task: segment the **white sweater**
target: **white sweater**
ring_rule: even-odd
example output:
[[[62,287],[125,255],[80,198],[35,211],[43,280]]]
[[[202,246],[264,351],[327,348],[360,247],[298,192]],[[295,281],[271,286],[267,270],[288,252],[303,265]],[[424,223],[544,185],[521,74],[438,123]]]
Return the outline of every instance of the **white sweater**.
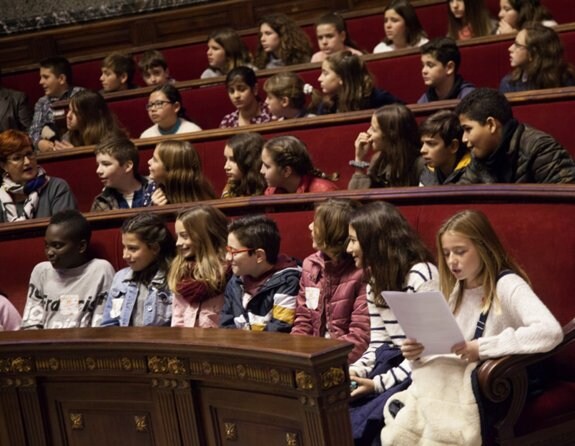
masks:
[[[498,280],[496,290],[500,304],[492,306],[487,319],[483,335],[479,340],[479,353],[480,359],[494,358],[510,354],[521,354],[545,352],[552,349],[562,341],[563,333],[562,328],[556,319],[524,280],[516,274],[508,274]],[[465,290],[460,307],[455,316],[466,340],[472,340],[475,330],[481,311],[483,295],[483,287]],[[449,301],[453,309],[456,288]]]

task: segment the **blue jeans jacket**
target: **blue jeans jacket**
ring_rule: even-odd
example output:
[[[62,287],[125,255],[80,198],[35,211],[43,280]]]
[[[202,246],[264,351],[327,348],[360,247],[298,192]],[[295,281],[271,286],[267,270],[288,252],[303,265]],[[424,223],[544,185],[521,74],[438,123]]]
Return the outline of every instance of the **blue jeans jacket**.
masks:
[[[144,299],[143,318],[143,326],[169,326],[171,322],[173,296],[165,281],[165,272],[158,272],[148,286],[146,296],[138,296],[138,283],[133,280],[133,271],[129,267],[118,271],[115,275],[105,303],[101,326],[130,326],[132,315],[138,299]]]

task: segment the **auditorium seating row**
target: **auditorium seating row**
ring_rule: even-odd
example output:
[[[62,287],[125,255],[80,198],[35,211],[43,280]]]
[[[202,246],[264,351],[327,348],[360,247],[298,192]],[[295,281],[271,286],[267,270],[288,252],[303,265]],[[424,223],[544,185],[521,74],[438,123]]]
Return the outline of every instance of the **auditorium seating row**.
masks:
[[[306,143],[316,167],[327,173],[338,172],[340,176],[338,183],[339,189],[346,189],[354,169],[348,165],[348,161],[353,158],[355,139],[358,133],[367,129],[372,111],[362,111],[250,126],[242,130],[262,133],[266,139],[276,136],[290,134],[302,139]],[[509,94],[515,116],[519,120],[551,134],[575,156],[575,142],[570,131],[569,120],[575,109],[575,87],[561,89],[555,89]],[[63,178],[68,181],[78,200],[80,210],[89,211],[93,199],[100,191],[101,185],[95,173],[96,165],[92,147],[84,147],[61,152],[41,154],[38,161],[50,175]],[[238,129],[216,129],[181,135],[172,138],[189,140],[194,145],[202,161],[203,171],[213,184],[218,194],[222,191],[226,181],[223,153],[224,144],[233,134],[237,133]],[[166,137],[136,140],[140,155],[140,172],[145,175],[148,171],[147,162],[151,157],[155,144]],[[452,100],[419,105],[412,105],[411,108],[419,121],[440,109],[453,108],[457,102]]]
[[[433,251],[435,235],[441,223],[459,210],[470,208],[485,212],[510,253],[517,258],[530,276],[534,289],[565,327],[567,342],[551,354],[508,357],[484,363],[478,374],[483,395],[502,406],[505,415],[500,423],[495,424],[499,444],[536,444],[544,439],[554,445],[568,445],[575,433],[575,354],[573,350],[575,302],[572,297],[572,274],[575,269],[575,228],[572,223],[575,212],[574,186],[542,185],[482,185],[477,186],[381,189],[265,197],[238,198],[211,202],[231,217],[252,213],[264,212],[277,222],[282,236],[282,250],[301,258],[313,252],[307,227],[313,216],[313,204],[332,196],[357,199],[362,201],[385,200],[395,204]],[[4,225],[0,226],[0,263],[11,267],[0,269],[0,283],[5,284],[18,309],[22,309],[29,272],[37,262],[44,260],[43,241],[46,219]],[[86,215],[93,226],[92,246],[96,255],[109,259],[116,268],[123,267],[119,228],[123,220],[139,211],[131,210]],[[553,378],[545,392],[526,402],[526,364],[543,359]],[[180,206],[168,206],[152,210],[163,215],[172,223]],[[20,341],[13,347],[21,349],[24,344]],[[6,339],[11,340],[19,335],[8,334]],[[85,334],[97,337],[96,332]]]
[[[205,35],[196,38],[172,42],[158,48],[163,51],[174,77],[181,81],[197,79],[205,67],[206,63],[205,50]],[[347,22],[350,33],[362,48],[370,52],[383,36],[383,28],[381,12],[381,8],[355,11],[344,14],[348,18]],[[442,36],[447,28],[447,6],[443,0],[432,0],[428,1],[415,2],[420,20],[430,37]],[[101,88],[99,81],[101,60],[108,52],[104,52],[91,57],[84,56],[78,59],[71,58],[74,62],[74,75],[76,84],[96,90]],[[38,75],[36,66],[20,70],[15,70],[3,76],[3,83],[7,86],[27,93],[32,104],[43,92],[38,86]],[[548,6],[560,23],[567,23],[575,21],[575,14],[571,9],[562,7],[564,0],[548,0]],[[252,28],[241,33],[248,47],[254,50],[257,45],[257,29]],[[312,41],[316,46],[315,33],[313,24],[313,19],[301,22],[305,31],[310,35]],[[145,47],[130,47],[129,51],[137,55],[150,46]],[[497,1],[489,0],[490,9],[496,14],[499,6]],[[139,85],[144,85],[139,76],[137,80]]]

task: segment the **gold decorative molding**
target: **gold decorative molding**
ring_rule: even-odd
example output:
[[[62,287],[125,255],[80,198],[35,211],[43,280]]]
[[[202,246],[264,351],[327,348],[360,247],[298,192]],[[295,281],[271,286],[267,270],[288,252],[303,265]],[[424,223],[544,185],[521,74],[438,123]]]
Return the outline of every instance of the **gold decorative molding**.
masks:
[[[296,382],[297,386],[300,390],[311,390],[314,388],[314,384],[311,375],[303,371],[297,371],[295,377]]]
[[[237,430],[237,425],[234,423],[224,423],[224,430],[225,440],[230,441],[237,441],[238,437]]]
[[[294,387],[293,375],[291,370],[287,369],[280,369],[248,364],[219,363],[204,361],[190,361],[189,366],[191,375],[199,375],[249,381],[259,383],[278,385],[285,387]]]
[[[186,373],[186,369],[182,360],[176,357],[168,357],[152,356],[148,358],[148,367],[151,372],[157,374],[166,374],[181,375]]]
[[[345,374],[344,370],[340,367],[332,367],[321,374],[321,385],[323,389],[329,389],[336,386],[340,385],[344,382],[345,378]]]
[[[74,430],[83,430],[84,428],[84,423],[83,414],[79,413],[71,413],[69,414],[69,418],[71,425],[71,429]]]
[[[134,416],[135,427],[137,432],[148,432],[147,418],[146,415],[139,416],[135,415],[137,416]]]
[[[28,387],[36,386],[36,382],[35,378],[0,378],[0,388],[8,388],[15,387],[13,388]]]
[[[9,374],[22,373],[29,373],[32,369],[32,359],[29,357],[11,357],[0,359],[0,373]]]
[[[88,372],[111,371],[136,372],[145,373],[147,370],[146,365],[141,358],[129,358],[125,357],[73,357],[59,358],[55,357],[45,358],[39,358],[35,360],[37,370],[43,372],[56,372],[60,371],[75,372],[90,371]]]
[[[297,442],[298,437],[296,433],[288,433],[290,432],[286,433],[286,446],[298,446],[298,440]]]

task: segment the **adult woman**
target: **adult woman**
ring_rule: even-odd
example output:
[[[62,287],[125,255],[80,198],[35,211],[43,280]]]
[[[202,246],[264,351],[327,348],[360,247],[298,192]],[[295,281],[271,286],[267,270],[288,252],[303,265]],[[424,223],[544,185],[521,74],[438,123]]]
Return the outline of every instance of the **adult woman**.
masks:
[[[10,129],[0,134],[0,168],[2,172],[2,182],[0,188],[0,222],[12,222],[36,218],[48,217],[59,211],[76,207],[76,201],[66,182],[59,178],[49,177],[44,170],[37,164],[35,152],[30,137],[24,132]]]

